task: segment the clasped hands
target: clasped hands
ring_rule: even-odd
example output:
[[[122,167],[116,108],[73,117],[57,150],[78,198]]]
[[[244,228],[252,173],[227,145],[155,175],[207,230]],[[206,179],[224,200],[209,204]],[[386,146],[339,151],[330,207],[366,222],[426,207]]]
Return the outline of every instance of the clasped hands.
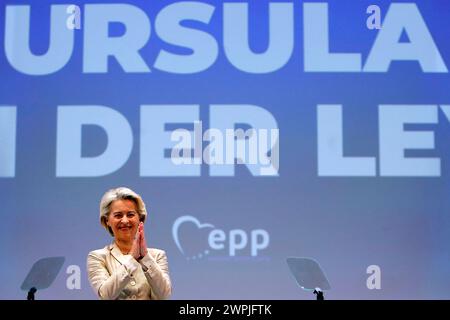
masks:
[[[146,255],[147,255],[147,247],[146,243],[144,230],[144,226],[143,222],[140,222],[136,233],[133,242],[130,253],[136,260],[140,260],[141,259]]]

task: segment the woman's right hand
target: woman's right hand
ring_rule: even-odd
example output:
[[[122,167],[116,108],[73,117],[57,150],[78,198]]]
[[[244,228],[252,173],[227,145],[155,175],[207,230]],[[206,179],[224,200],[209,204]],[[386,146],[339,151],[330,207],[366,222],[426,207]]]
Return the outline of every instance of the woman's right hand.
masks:
[[[131,254],[137,261],[140,257],[140,233],[141,232],[137,231],[134,238],[131,249],[129,254]]]

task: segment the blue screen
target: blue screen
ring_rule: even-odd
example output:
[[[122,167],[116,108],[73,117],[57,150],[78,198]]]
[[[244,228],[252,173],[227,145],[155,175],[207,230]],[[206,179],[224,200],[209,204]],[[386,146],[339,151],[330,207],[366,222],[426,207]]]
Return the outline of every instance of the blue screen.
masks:
[[[37,291],[37,299],[98,299],[88,280],[86,269],[87,254],[114,241],[99,222],[100,197],[111,188],[126,186],[141,195],[147,206],[146,238],[149,246],[166,250],[173,288],[172,299],[311,299],[312,292],[302,289],[286,262],[289,257],[307,257],[317,262],[329,282],[328,299],[450,299],[450,201],[448,196],[450,171],[450,82],[449,3],[445,1],[263,1],[116,1],[2,0],[0,9],[0,191],[2,203],[0,231],[0,299],[26,299],[26,288],[21,287],[33,265],[42,258],[64,257],[64,262],[47,288]]]

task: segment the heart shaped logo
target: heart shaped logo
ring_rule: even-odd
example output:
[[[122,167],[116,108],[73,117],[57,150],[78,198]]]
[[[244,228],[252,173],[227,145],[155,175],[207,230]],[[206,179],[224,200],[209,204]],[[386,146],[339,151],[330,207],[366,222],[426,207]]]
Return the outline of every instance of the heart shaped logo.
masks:
[[[201,223],[198,219],[194,217],[189,215],[178,217],[175,221],[172,228],[172,235],[175,242],[178,248],[183,255],[185,254],[183,248],[180,243],[179,234],[179,230],[181,225],[185,223],[191,223],[195,225],[198,229],[209,228],[214,228],[214,225],[213,225],[209,223]]]

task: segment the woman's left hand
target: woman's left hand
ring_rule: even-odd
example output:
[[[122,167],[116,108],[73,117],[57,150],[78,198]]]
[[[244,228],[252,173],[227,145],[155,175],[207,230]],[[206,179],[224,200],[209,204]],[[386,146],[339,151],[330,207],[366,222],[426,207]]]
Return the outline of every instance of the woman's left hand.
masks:
[[[144,225],[142,221],[139,225],[138,230],[139,236],[139,240],[140,258],[141,258],[147,255],[147,246],[145,238]]]

